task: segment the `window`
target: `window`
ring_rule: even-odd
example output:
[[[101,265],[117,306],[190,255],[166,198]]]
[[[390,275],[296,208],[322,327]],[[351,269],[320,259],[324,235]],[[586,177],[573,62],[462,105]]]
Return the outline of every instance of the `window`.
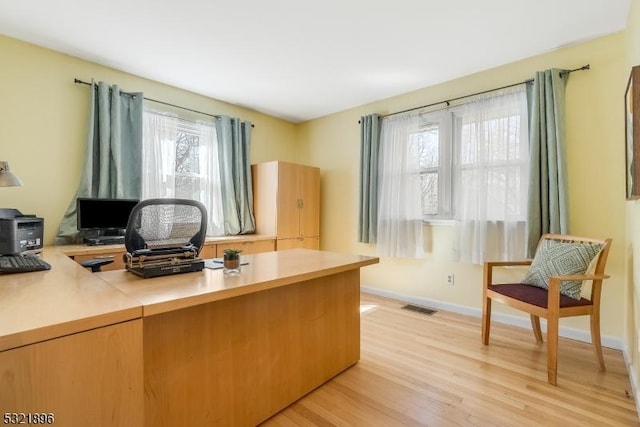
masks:
[[[497,221],[507,219],[526,221],[528,165],[528,147],[526,102],[519,102],[515,104],[480,100],[445,112],[428,113],[422,116],[419,131],[412,135],[412,142],[417,143],[420,162],[422,206],[423,219],[427,221],[437,219],[460,219],[466,206],[480,203],[487,211],[487,219]],[[491,203],[479,201],[478,197],[486,197]]]
[[[456,132],[459,136],[455,139],[459,150],[456,184],[460,189],[475,188],[480,181],[486,185],[486,191],[478,190],[475,195],[485,195],[492,202],[486,204],[486,219],[493,221],[502,221],[506,219],[520,221],[526,221],[528,165],[528,138],[522,134],[521,122],[527,117],[512,111],[497,111],[493,110],[490,117],[481,118],[460,116],[457,120]]]
[[[215,125],[212,120],[208,120],[179,117],[173,113],[145,109],[143,135],[143,172],[142,198],[181,198],[197,200],[205,205],[209,217],[207,235],[224,235],[220,176]]]
[[[528,138],[526,96],[522,86],[508,91],[496,92],[472,99],[463,105],[443,111],[424,114],[391,115],[383,119],[381,129],[379,169],[377,247],[381,256],[420,256],[423,247],[422,234],[423,221],[443,219],[456,221],[456,258],[462,262],[481,263],[487,259],[519,259],[525,256],[528,173]]]
[[[421,117],[420,131],[412,135],[412,140],[417,146],[420,168],[422,203],[422,212],[424,220],[435,219],[447,219],[451,217],[451,200],[450,196],[452,169],[451,164],[451,149],[452,145],[450,139],[451,113],[432,113]]]

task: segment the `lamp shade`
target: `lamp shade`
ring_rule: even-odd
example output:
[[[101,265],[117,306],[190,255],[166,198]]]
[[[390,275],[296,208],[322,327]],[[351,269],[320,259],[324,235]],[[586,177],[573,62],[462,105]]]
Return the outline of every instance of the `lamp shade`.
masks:
[[[4,161],[0,161],[0,187],[17,186],[22,186],[22,183],[20,179],[12,173],[10,171],[8,162]]]

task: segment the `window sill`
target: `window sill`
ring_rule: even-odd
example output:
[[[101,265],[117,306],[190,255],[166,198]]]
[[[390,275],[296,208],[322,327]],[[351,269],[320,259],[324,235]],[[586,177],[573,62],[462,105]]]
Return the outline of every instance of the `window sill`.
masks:
[[[423,220],[424,225],[429,226],[454,226],[456,222],[455,220],[451,219],[432,219],[428,220]]]

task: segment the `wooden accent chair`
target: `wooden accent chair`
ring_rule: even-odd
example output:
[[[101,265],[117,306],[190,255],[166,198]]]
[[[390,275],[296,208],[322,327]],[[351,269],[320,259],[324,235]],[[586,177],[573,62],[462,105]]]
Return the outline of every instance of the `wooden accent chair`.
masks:
[[[484,270],[482,333],[482,339],[484,346],[489,344],[492,299],[524,311],[530,314],[533,331],[537,342],[542,344],[543,340],[540,324],[540,317],[547,319],[547,360],[548,382],[553,385],[557,385],[557,360],[559,319],[563,317],[586,315],[590,315],[591,337],[595,355],[601,372],[605,371],[604,359],[602,353],[600,331],[600,307],[602,280],[608,278],[604,271],[612,239],[594,239],[567,235],[547,234],[540,239],[534,260],[503,262],[485,262]],[[559,256],[545,259],[542,254],[547,247],[560,243],[572,243],[578,246],[594,246],[592,252],[601,247],[583,274],[572,274],[552,275],[545,279],[548,289],[523,283],[493,284],[493,271],[495,267],[532,265],[525,279],[529,279],[534,266],[541,267],[541,263],[555,264]],[[578,283],[578,294],[572,297],[561,294],[561,283]],[[579,285],[582,280],[592,280],[590,299],[579,296]]]

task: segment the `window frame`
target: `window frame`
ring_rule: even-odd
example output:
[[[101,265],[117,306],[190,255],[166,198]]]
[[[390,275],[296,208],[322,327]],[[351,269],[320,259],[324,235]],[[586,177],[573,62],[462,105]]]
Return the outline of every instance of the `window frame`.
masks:
[[[453,219],[452,191],[453,179],[453,169],[451,166],[454,154],[451,137],[452,133],[451,125],[453,114],[449,111],[436,111],[421,115],[419,130],[423,132],[427,131],[427,128],[438,127],[438,165],[429,167],[420,167],[420,175],[431,173],[436,173],[438,177],[438,193],[437,214],[430,214],[422,212],[423,221],[432,223],[438,221],[448,221]]]
[[[457,187],[461,185],[461,174],[463,170],[472,170],[474,165],[462,165],[460,159],[460,152],[462,148],[461,136],[463,123],[463,117],[460,108],[453,107],[445,110],[425,113],[421,115],[420,130],[425,129],[435,124],[439,125],[439,158],[437,167],[421,168],[421,175],[427,173],[438,173],[438,214],[429,214],[422,212],[423,222],[431,224],[451,224],[456,220],[455,203],[454,201]],[[492,168],[519,167],[521,177],[529,171],[528,155],[517,160],[508,160],[495,161],[489,166]],[[526,222],[526,209],[514,215],[515,220]],[[527,190],[527,180],[522,179],[519,190],[526,198]],[[520,112],[520,121],[528,119],[527,110]],[[495,118],[507,117],[498,113]],[[527,135],[526,148],[528,150],[529,143]]]

